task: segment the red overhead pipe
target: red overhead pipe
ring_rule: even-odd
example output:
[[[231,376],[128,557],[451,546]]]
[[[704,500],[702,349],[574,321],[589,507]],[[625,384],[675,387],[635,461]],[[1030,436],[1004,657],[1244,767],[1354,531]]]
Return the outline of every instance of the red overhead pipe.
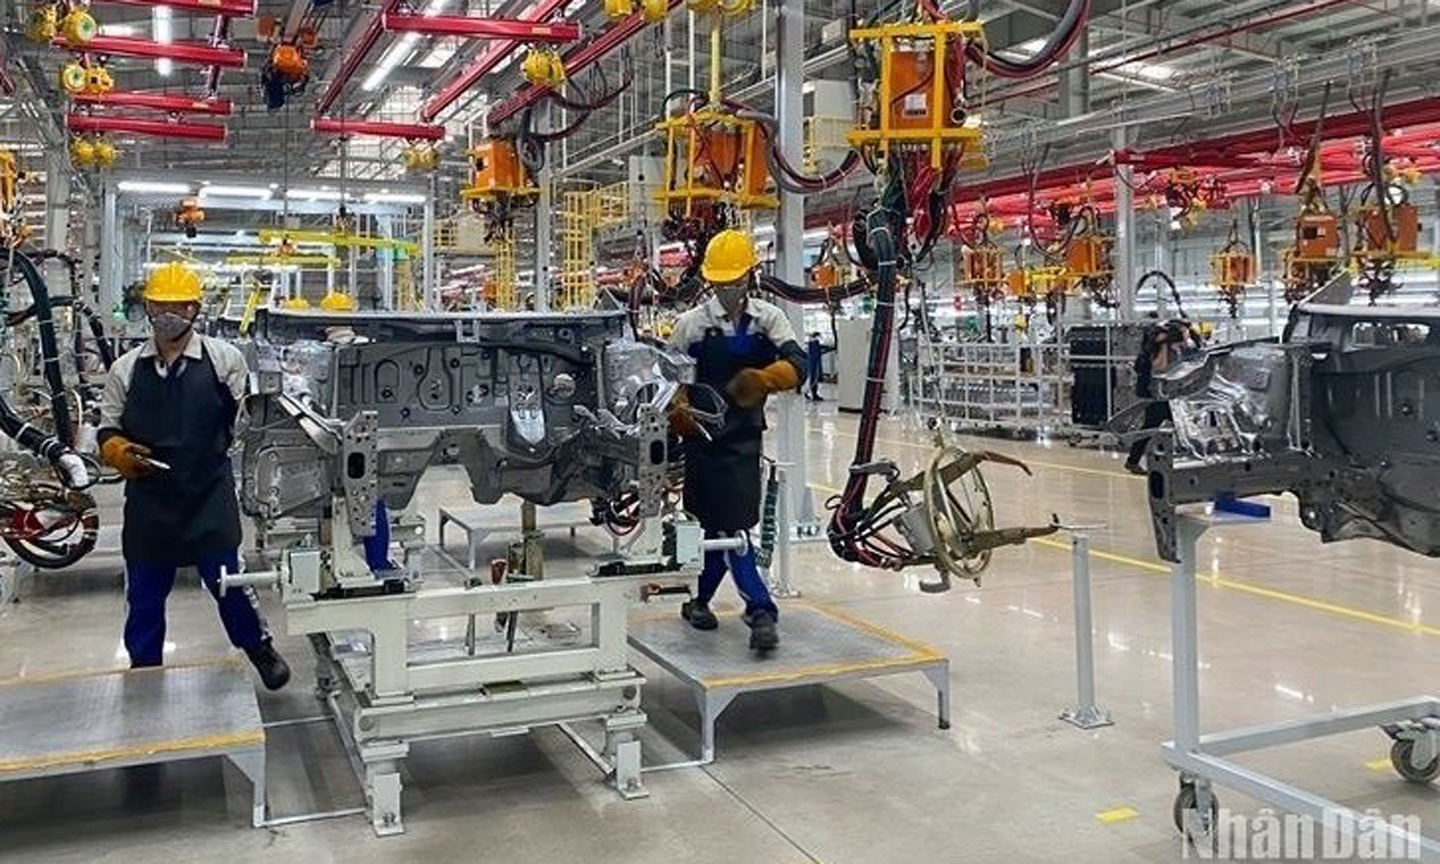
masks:
[[[151,7],[163,5],[176,9],[239,17],[252,17],[256,10],[255,0],[98,0],[98,2]]]
[[[76,132],[106,132],[127,133],[167,138],[222,142],[226,139],[226,128],[222,125],[178,122],[130,117],[96,116],[77,114],[71,114],[66,117],[69,130]]]
[[[138,92],[111,91],[104,93],[79,93],[72,96],[73,101],[79,104],[108,105],[159,110],[174,113],[195,113],[226,117],[232,113],[232,101],[224,98],[199,99],[195,98]]]
[[[521,45],[518,40],[508,40],[494,45],[473,61],[449,84],[427,102],[420,111],[420,119],[424,122],[431,122],[444,110]],[[546,20],[566,4],[569,0],[543,0],[538,5],[522,16],[521,20],[535,22]]]
[[[113,56],[165,59],[193,65],[240,69],[245,65],[245,51],[239,48],[217,47],[202,43],[186,42],[164,43],[124,37],[98,35],[82,45],[72,44],[62,38],[56,38],[53,43],[56,47],[76,52]]]
[[[406,14],[391,11],[382,14],[382,26],[385,31],[410,32],[439,36],[453,36],[484,39],[511,39],[529,42],[562,43],[575,41],[581,34],[580,24],[573,22],[544,23],[518,19],[485,18],[462,16],[433,16]]]
[[[390,122],[343,118],[321,118],[312,119],[311,127],[315,132],[343,134],[347,135],[356,134],[402,138],[410,140],[442,140],[446,134],[444,126],[434,125]]]
[[[643,13],[638,10],[604,31],[594,40],[567,53],[563,58],[567,76],[573,77],[621,45],[647,25]],[[488,115],[490,123],[497,124],[539,100],[548,88],[531,84],[524,90],[492,109]],[[686,0],[667,0],[667,12],[683,4]]]
[[[398,7],[402,0],[385,0],[384,4],[368,21],[364,29],[342,61],[336,76],[329,82],[325,91],[317,102],[316,111],[317,116],[325,114],[339,96],[350,79],[363,62],[366,55],[373,47],[383,31],[382,20],[385,13]]]

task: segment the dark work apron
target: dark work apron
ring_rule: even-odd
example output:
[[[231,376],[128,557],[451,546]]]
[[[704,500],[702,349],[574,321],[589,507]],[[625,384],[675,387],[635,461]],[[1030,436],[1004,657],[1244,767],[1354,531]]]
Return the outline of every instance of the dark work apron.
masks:
[[[718,328],[709,328],[700,343],[689,350],[696,360],[696,383],[709,385],[725,399],[725,425],[708,441],[699,436],[685,439],[684,507],[707,529],[728,532],[750,529],[759,521],[761,498],[761,473],[762,435],[765,425],[763,405],[744,410],[730,402],[725,387],[740,369],[765,367],[777,360],[777,350],[767,337],[750,332],[754,320],[743,314],[734,336],[727,336]],[[718,406],[705,404],[691,395],[701,409],[714,411]]]
[[[171,466],[169,471],[157,471],[148,477],[127,481],[122,542],[124,557],[130,561],[162,565],[187,565],[239,548],[242,538],[229,452],[238,405],[228,387],[220,381],[203,345],[200,360],[186,359],[183,374],[160,377],[151,357],[136,360],[120,424],[123,434],[133,442],[150,447],[152,458]]]

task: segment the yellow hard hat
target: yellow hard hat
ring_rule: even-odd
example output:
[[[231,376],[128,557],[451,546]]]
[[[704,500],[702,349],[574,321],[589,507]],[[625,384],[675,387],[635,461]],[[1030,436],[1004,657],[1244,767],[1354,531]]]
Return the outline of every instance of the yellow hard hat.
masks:
[[[320,307],[327,311],[344,312],[355,311],[357,307],[355,299],[345,294],[333,291],[326,294],[320,301]]]
[[[748,232],[736,229],[726,229],[715,235],[707,246],[701,268],[701,275],[707,281],[713,283],[733,282],[747,275],[758,263],[753,242]]]
[[[147,279],[142,295],[143,300],[155,302],[198,302],[202,299],[201,279],[194,270],[179,262],[172,262],[153,269]]]

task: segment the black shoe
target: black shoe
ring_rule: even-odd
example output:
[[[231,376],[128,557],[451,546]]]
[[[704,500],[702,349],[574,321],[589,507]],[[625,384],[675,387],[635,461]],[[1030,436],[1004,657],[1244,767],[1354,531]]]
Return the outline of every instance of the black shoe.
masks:
[[[1142,476],[1146,474],[1146,469],[1137,462],[1125,461],[1124,468],[1128,473]]]
[[[718,629],[718,619],[706,604],[695,601],[687,601],[682,604],[681,611],[681,616],[697,630],[708,631]]]
[[[278,653],[270,642],[266,641],[259,647],[245,650],[245,652],[259,675],[266,688],[273,691],[281,689],[289,682],[291,675],[290,667]]]
[[[779,645],[779,638],[774,617],[769,612],[759,612],[745,617],[745,622],[751,629],[749,647],[757,652],[764,653],[774,650]]]

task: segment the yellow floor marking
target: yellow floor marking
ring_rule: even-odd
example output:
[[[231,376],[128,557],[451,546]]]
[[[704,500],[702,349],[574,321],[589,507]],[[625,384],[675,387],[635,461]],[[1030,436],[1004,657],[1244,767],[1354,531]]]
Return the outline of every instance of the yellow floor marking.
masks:
[[[1096,814],[1097,820],[1104,824],[1112,824],[1136,818],[1140,815],[1138,811],[1129,806],[1119,806]]]
[[[1198,580],[1205,584],[1293,604],[1320,611],[1395,629],[1431,636],[1440,636],[1440,628],[1301,594],[1265,587],[1212,572],[1198,574]],[[1170,574],[1170,566],[1160,561],[1143,559],[1093,548],[1090,553],[1092,558],[1134,567],[1155,573]],[[1027,542],[1067,552],[1072,549],[1069,543],[1043,538],[1034,538]],[[833,493],[838,491],[819,484],[810,484],[815,488]]]
[[[148,667],[136,669],[128,668],[119,668],[61,673],[45,676],[19,676],[0,680],[0,687],[24,684],[48,683],[65,680],[113,675],[143,674],[152,673],[161,668],[175,669],[225,665],[242,666],[238,655],[220,655],[187,662],[167,664],[163,667]]]
[[[61,766],[109,761],[119,759],[193,750],[208,750],[238,747],[248,745],[263,745],[265,740],[263,731],[256,731],[146,743],[128,747],[68,752],[39,758],[21,759],[0,762],[0,773],[45,769]]]
[[[1387,771],[1392,770],[1392,763],[1389,757],[1388,756],[1365,762],[1365,767],[1370,770],[1375,771]]]

